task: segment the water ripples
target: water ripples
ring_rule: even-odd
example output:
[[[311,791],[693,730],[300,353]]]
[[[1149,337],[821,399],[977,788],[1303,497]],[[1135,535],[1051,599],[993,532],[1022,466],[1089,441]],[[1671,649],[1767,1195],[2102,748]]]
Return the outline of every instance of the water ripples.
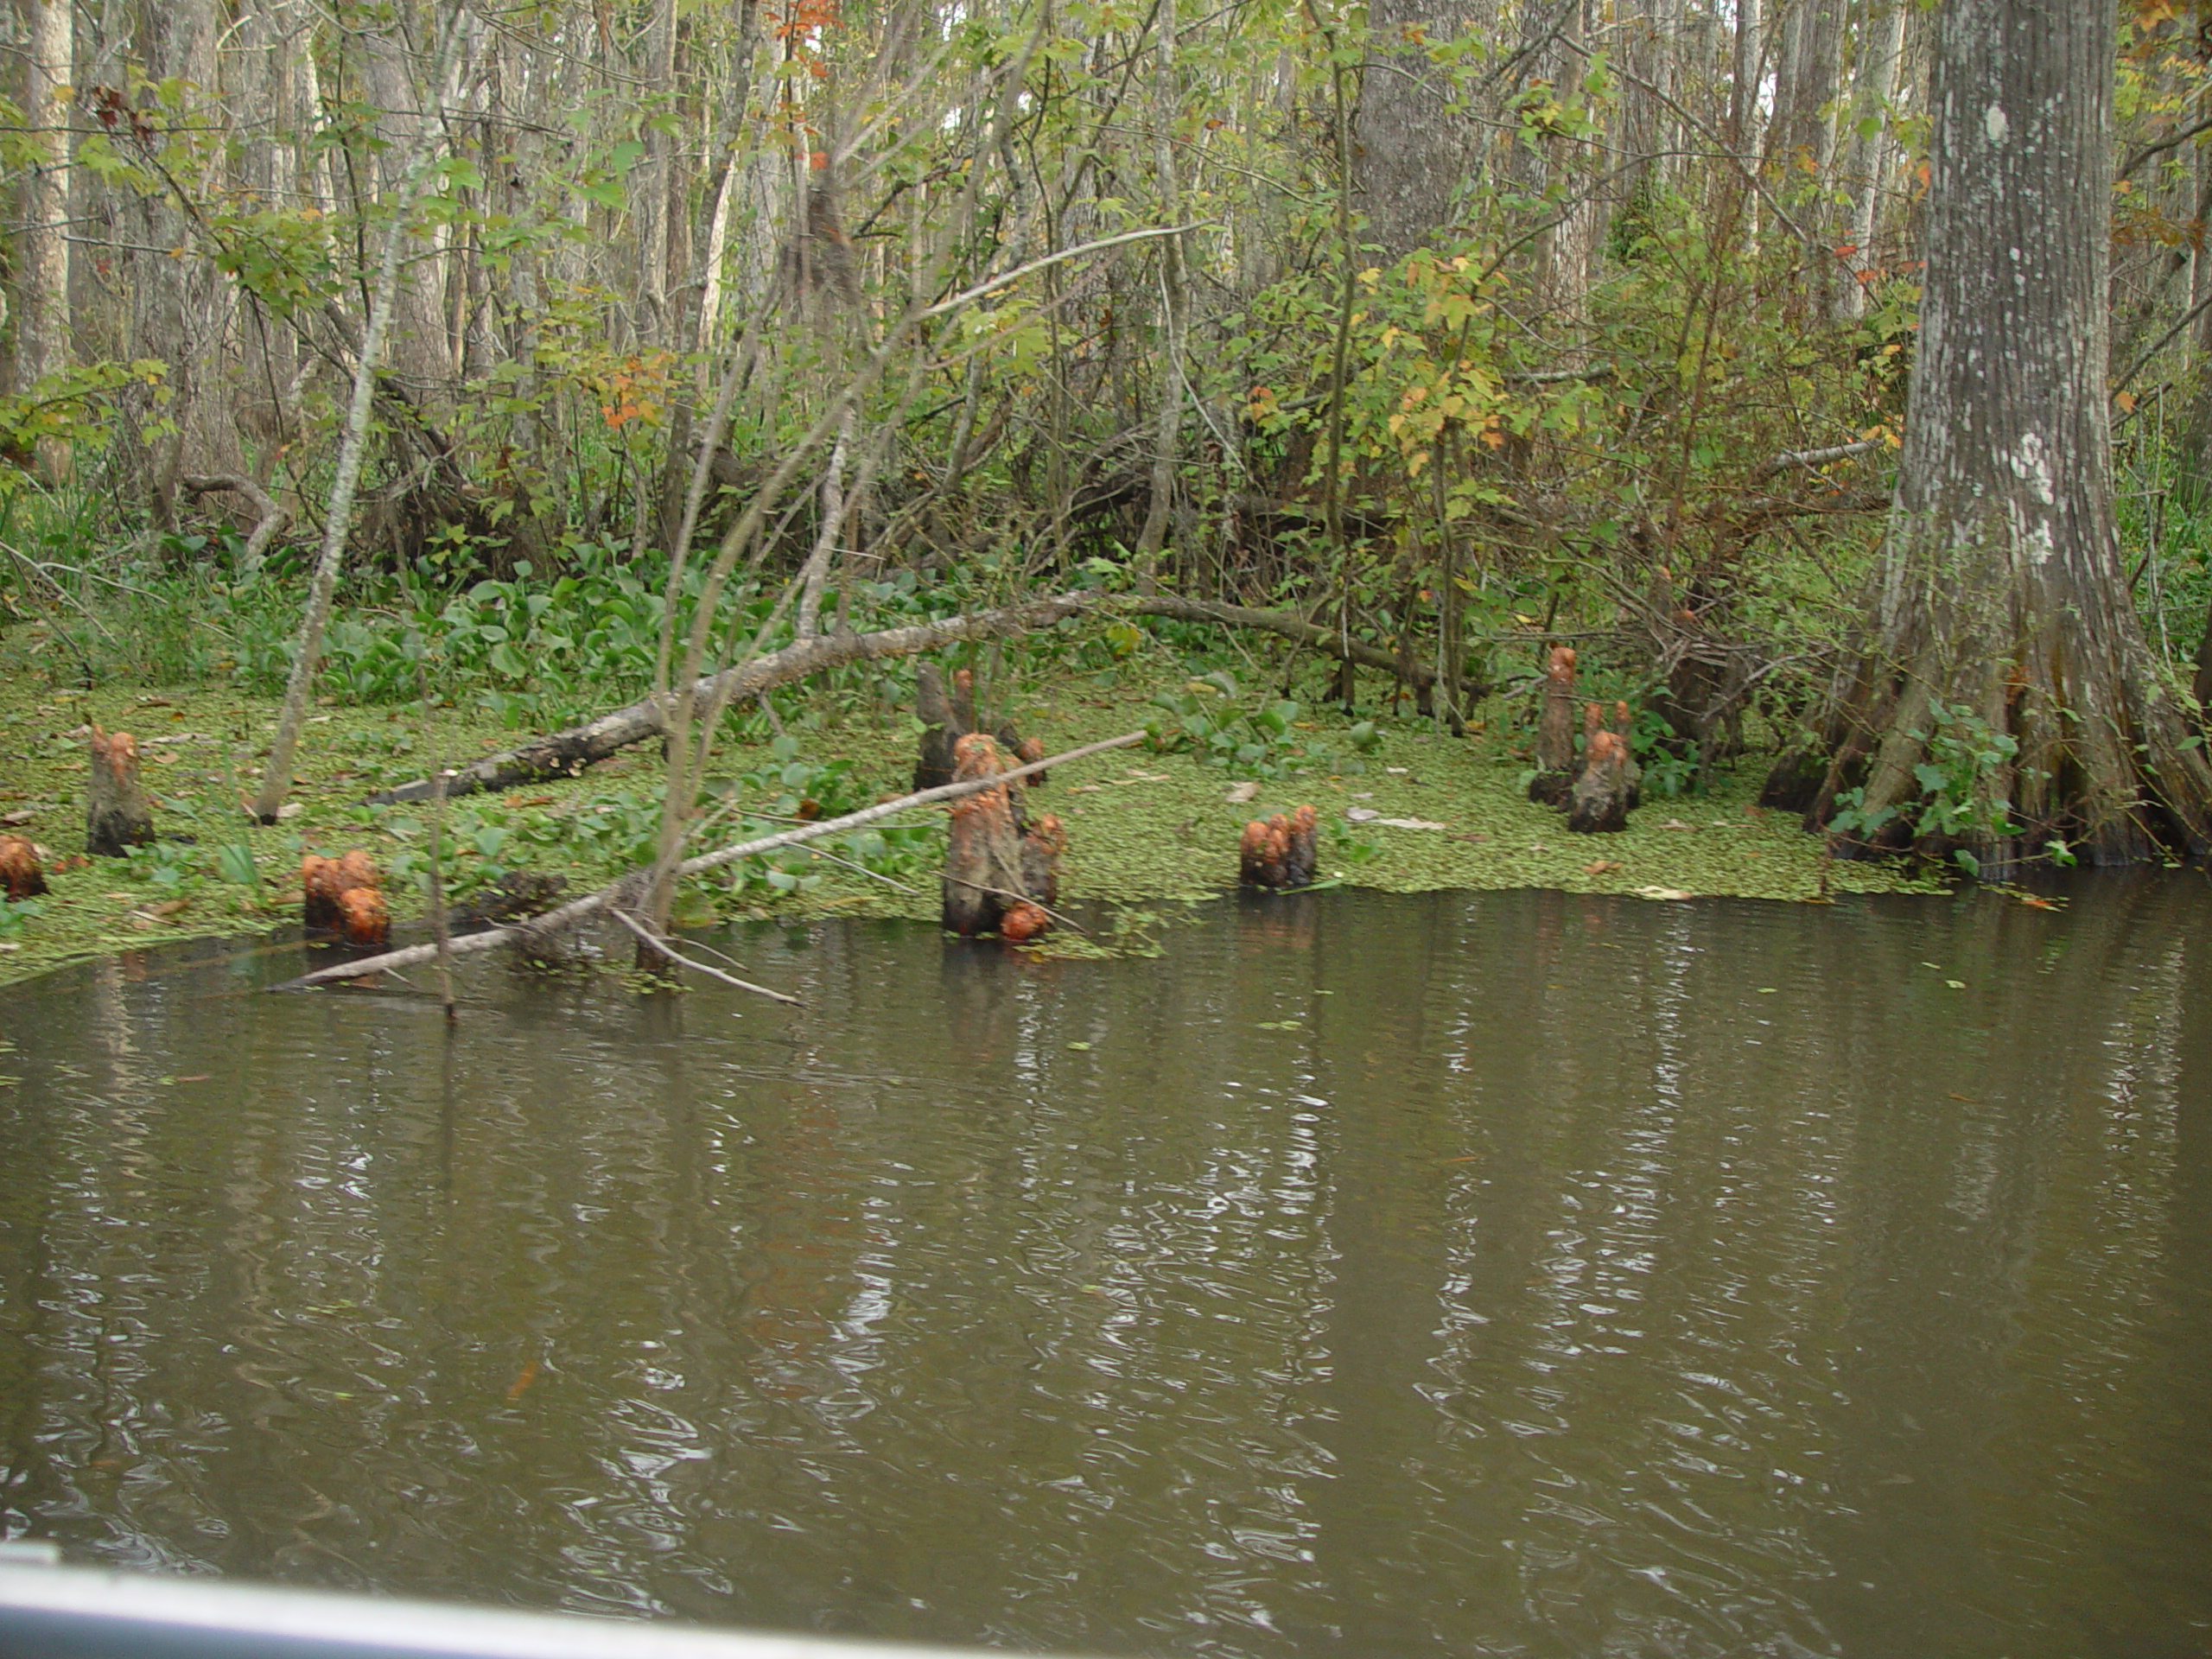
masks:
[[[1038,965],[899,926],[761,931],[743,946],[755,975],[804,990],[806,1010],[769,1009],[714,989],[641,1002],[613,988],[474,971],[454,1037],[410,996],[245,997],[265,959],[172,974],[160,962],[100,963],[0,997],[26,1084],[0,1102],[3,1517],[99,1560],[579,1609],[1071,1650],[1277,1656],[1300,1653],[2107,1655],[2197,1651],[2212,1621],[2212,956],[2202,885],[2107,883],[2063,916],[1982,899],[1664,906],[1545,893],[1285,900],[1211,908],[1157,962]]]

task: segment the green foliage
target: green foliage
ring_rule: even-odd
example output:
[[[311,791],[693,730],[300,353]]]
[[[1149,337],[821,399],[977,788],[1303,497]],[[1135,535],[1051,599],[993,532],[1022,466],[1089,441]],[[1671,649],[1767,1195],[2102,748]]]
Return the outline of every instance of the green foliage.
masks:
[[[43,377],[23,391],[0,396],[0,451],[18,464],[0,468],[0,496],[22,489],[26,476],[22,470],[41,443],[58,443],[95,454],[106,448],[114,429],[116,397],[126,389],[139,389],[157,409],[168,401],[167,365],[152,359],[127,362],[104,361],[73,366]]]
[[[656,857],[664,802],[658,790],[644,788],[596,791],[550,810],[542,806],[512,806],[494,797],[468,796],[447,804],[443,840],[435,845],[448,899],[460,901],[517,868],[575,865],[611,874],[650,865]],[[709,779],[699,797],[691,852],[768,836],[800,822],[842,816],[865,804],[850,760],[813,762],[802,758],[796,738],[777,739],[772,763],[735,776]],[[755,890],[768,897],[810,893],[819,887],[826,860],[834,859],[877,875],[901,880],[928,874],[942,861],[943,830],[936,823],[868,827],[737,862],[707,877],[716,897],[727,901]],[[411,806],[377,810],[379,830],[399,845],[386,862],[391,877],[427,894],[433,851],[429,810]]]
[[[1324,820],[1329,833],[1332,861],[1340,873],[1356,870],[1373,861],[1381,849],[1378,845],[1361,834],[1357,827],[1344,817],[1332,814]]]
[[[1998,731],[1967,704],[1946,705],[1939,699],[1932,702],[1929,729],[1909,734],[1923,745],[1924,759],[1913,767],[1919,794],[1909,802],[1870,807],[1864,786],[1839,794],[1830,831],[1872,841],[1895,820],[1906,821],[1914,842],[1957,842],[1995,839],[2018,833],[2008,802],[1994,791],[1994,781],[2018,754],[2017,741]],[[1970,875],[1979,874],[1980,860],[1968,847],[1953,847],[1950,857]]]
[[[1682,796],[1701,788],[1705,771],[1700,747],[1695,741],[1676,738],[1664,717],[1650,709],[1637,711],[1630,732],[1630,748],[1642,772],[1641,788],[1648,794],[1670,798]]]
[[[1224,768],[1235,777],[1281,779],[1314,771],[1356,772],[1365,769],[1358,759],[1339,760],[1327,743],[1294,735],[1300,725],[1301,704],[1292,699],[1271,700],[1243,707],[1236,681],[1225,670],[1215,670],[1189,680],[1182,691],[1157,693],[1150,702],[1165,712],[1147,722],[1148,739],[1155,751],[1191,753],[1200,765]],[[1380,741],[1371,721],[1354,727],[1347,737],[1359,753],[1372,753]]]

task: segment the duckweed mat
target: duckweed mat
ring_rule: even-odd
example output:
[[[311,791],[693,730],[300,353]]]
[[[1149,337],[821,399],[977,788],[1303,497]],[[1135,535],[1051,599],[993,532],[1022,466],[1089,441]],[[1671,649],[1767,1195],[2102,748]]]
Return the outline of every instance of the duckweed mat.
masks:
[[[465,708],[318,706],[303,739],[293,806],[276,826],[248,825],[240,806],[257,782],[276,716],[274,702],[209,686],[85,692],[55,688],[21,671],[0,683],[0,830],[29,836],[47,850],[51,893],[0,911],[0,984],[23,979],[68,961],[175,938],[271,930],[296,923],[300,855],[360,846],[396,873],[389,893],[400,939],[422,937],[429,807],[370,807],[372,792],[517,743],[524,736]],[[1805,902],[1828,893],[1942,889],[1942,877],[1890,864],[1827,863],[1819,839],[1753,803],[1764,758],[1752,755],[1707,794],[1648,798],[1621,835],[1572,836],[1560,814],[1525,800],[1526,741],[1499,710],[1459,741],[1424,722],[1380,716],[1373,751],[1353,760],[1345,720],[1325,709],[1299,723],[1342,767],[1281,779],[1243,779],[1181,752],[1121,750],[1061,771],[1032,795],[1033,810],[1058,812],[1069,830],[1063,905],[1127,907],[1216,899],[1235,884],[1238,836],[1245,822],[1311,801],[1321,810],[1323,880],[1389,892],[1536,887],[1673,898],[1713,894]],[[563,876],[578,893],[622,874],[658,814],[658,754],[644,745],[569,779],[449,804],[448,891],[461,898],[501,870],[523,866]],[[935,917],[934,839],[874,875],[812,856],[787,893],[742,876],[736,889],[711,879],[685,896],[678,920],[696,925],[737,915]],[[911,784],[914,724],[906,714],[822,722],[803,715],[779,753],[767,741],[731,741],[711,769],[723,783],[773,774],[794,750],[807,763],[848,762],[842,789],[855,805],[905,791]],[[137,735],[162,842],[125,861],[83,857],[86,729],[92,722]],[[1147,699],[1169,681],[1100,688],[1084,682],[1016,704],[1014,715],[1054,753],[1141,726],[1160,712]],[[940,809],[914,813],[914,823],[942,824]]]

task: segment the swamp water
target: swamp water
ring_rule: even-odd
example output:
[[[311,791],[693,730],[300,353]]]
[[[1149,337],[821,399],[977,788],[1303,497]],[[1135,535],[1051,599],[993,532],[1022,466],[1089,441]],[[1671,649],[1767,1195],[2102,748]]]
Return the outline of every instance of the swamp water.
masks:
[[[709,984],[677,998],[472,964],[457,1032],[406,989],[259,997],[297,954],[189,945],[73,969],[0,994],[0,1530],[56,1538],[73,1560],[594,1611],[1113,1655],[2202,1656],[2212,1645],[2212,886],[2191,877],[2084,880],[2058,912],[1981,894],[1797,906],[1509,893],[1329,894],[1199,906],[1153,960],[1035,963],[896,923],[734,932],[749,976],[804,995],[790,1010]]]

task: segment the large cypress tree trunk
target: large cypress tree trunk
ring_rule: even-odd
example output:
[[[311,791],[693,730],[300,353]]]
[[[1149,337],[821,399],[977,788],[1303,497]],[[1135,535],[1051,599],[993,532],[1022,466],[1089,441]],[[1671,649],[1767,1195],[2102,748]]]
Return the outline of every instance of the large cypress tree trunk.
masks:
[[[1768,786],[1771,802],[1808,807],[1808,828],[1829,824],[1841,788],[1865,780],[1856,822],[1898,810],[1869,840],[1882,845],[1964,846],[2003,867],[2062,839],[2092,862],[2133,861],[2166,848],[2202,851],[2212,823],[2212,778],[2139,629],[2120,565],[2113,510],[2107,406],[2107,286],[2114,15],[2103,0],[2061,0],[2031,8],[2001,0],[1949,0],[1938,15],[1923,307],[1897,486],[1861,658],[1834,689],[1815,765],[1785,761]],[[1990,760],[1972,780],[1970,813],[1929,829],[1929,778],[1916,768],[1946,762],[1941,734],[1979,737]]]
[[[1452,112],[1450,73],[1430,60],[1427,49],[1496,22],[1496,9],[1480,0],[1376,0],[1369,7],[1371,62],[1362,79],[1353,127],[1353,191],[1368,220],[1368,239],[1382,246],[1387,262],[1431,243],[1452,219],[1457,197],[1465,186],[1479,130]]]

